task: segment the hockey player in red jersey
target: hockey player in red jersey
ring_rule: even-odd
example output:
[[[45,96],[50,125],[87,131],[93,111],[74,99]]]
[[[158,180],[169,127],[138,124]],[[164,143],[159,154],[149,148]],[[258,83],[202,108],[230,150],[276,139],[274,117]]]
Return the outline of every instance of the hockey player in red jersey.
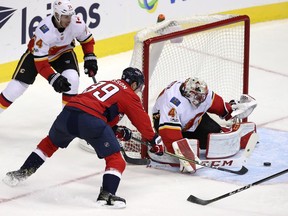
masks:
[[[121,79],[106,81],[101,81],[88,87],[83,93],[73,97],[58,116],[51,128],[48,135],[38,144],[36,149],[31,153],[19,170],[8,172],[3,180],[7,184],[13,186],[24,180],[35,172],[44,162],[47,157],[51,157],[58,148],[66,148],[72,140],[76,137],[83,139],[89,143],[95,150],[99,158],[104,158],[106,162],[105,172],[103,176],[103,183],[97,201],[97,205],[106,205],[118,208],[125,207],[126,200],[115,195],[123,172],[125,168],[125,163],[120,152],[120,146],[116,138],[115,134],[120,138],[127,140],[131,139],[131,134],[130,130],[117,124],[121,117],[126,114],[130,121],[149,142],[153,147],[152,152],[158,155],[163,155],[164,147],[161,137],[154,132],[148,115],[143,108],[140,99],[136,93],[142,90],[144,82],[144,77],[142,72],[135,68],[129,67],[124,70]]]
[[[246,118],[253,110],[257,104],[255,100],[248,95],[242,95],[239,102],[235,100],[229,102],[224,102],[223,98],[211,90],[203,80],[192,76],[184,81],[177,81],[173,82],[169,85],[160,93],[152,110],[154,126],[155,129],[161,136],[168,152],[179,154],[179,147],[177,142],[186,137],[189,142],[184,142],[186,150],[188,146],[197,155],[199,155],[199,149],[206,149],[206,158],[225,158],[236,154],[240,148],[244,148],[248,140],[241,137],[249,136],[254,132],[256,127],[254,123],[241,124],[234,128],[227,129],[222,127],[207,114],[209,113],[216,114],[221,118],[227,120],[235,117],[241,119]],[[158,158],[151,155],[152,159],[162,162],[165,157]],[[180,159],[180,170],[182,168]],[[193,172],[196,170],[189,169]],[[169,161],[163,161],[169,163]]]
[[[64,105],[74,96],[78,93],[79,79],[79,71],[77,59],[73,49],[75,46],[75,39],[81,44],[84,55],[84,72],[90,76],[95,76],[98,70],[97,61],[94,51],[94,40],[92,35],[83,20],[74,14],[74,10],[69,0],[56,0],[53,5],[53,15],[49,15],[41,21],[35,31],[33,36],[28,44],[28,48],[19,61],[14,73],[12,79],[0,95],[0,113],[6,109],[19,97],[24,93],[29,86],[33,84],[38,73],[44,77],[53,87],[56,92],[62,93],[62,101]]]

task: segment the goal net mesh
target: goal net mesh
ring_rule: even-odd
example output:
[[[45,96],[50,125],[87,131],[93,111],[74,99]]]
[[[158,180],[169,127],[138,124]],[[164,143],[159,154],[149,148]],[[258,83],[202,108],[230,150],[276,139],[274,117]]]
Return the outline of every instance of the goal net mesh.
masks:
[[[142,69],[145,75],[145,88],[142,96],[143,105],[151,117],[152,115],[151,110],[159,93],[169,84],[173,81],[178,80],[183,80],[193,76],[197,77],[205,81],[210,89],[222,96],[225,101],[229,101],[232,99],[239,99],[241,94],[248,92],[249,27],[249,18],[246,16],[224,15],[213,15],[209,16],[195,16],[190,18],[178,20],[166,20],[153,26],[144,29],[138,32],[135,37],[135,43],[130,65],[137,68]],[[123,124],[132,129],[136,130],[125,117],[120,124]]]

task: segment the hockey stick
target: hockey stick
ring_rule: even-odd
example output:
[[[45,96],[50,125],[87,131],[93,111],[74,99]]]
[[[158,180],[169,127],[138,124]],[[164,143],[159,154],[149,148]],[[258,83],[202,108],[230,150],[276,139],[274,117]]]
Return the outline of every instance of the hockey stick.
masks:
[[[206,205],[213,202],[217,201],[224,198],[235,194],[250,188],[251,187],[259,184],[284,174],[287,172],[288,172],[288,169],[282,171],[270,176],[255,182],[247,185],[235,190],[228,193],[222,195],[213,199],[208,200],[204,200],[196,197],[192,195],[190,195],[187,199],[187,201],[198,204],[202,205]]]
[[[95,76],[92,76],[92,77],[94,84],[97,83]]]
[[[126,162],[131,164],[138,165],[147,165],[149,163],[149,159],[141,158],[135,158],[129,157],[123,147],[119,141],[120,149],[124,158]],[[85,141],[86,143],[84,144],[80,143],[80,148],[82,148],[82,149],[91,153],[96,153],[94,149],[89,143]]]
[[[214,166],[210,163],[201,162],[194,160],[189,159],[172,153],[165,151],[165,155],[166,154],[179,159],[194,163],[200,166],[202,166],[204,167],[218,170],[235,174],[239,175],[243,175],[248,172],[248,170],[243,164],[240,170],[232,170],[216,166]],[[257,134],[253,133],[250,138],[248,142],[247,146],[255,146],[256,142],[257,142],[258,138]],[[148,144],[137,138],[132,136],[132,139],[144,145],[148,146]]]
[[[128,156],[122,145],[123,144],[118,143],[120,144],[120,148],[123,156],[126,162],[131,164],[138,165],[148,165],[149,163],[149,159],[143,158],[133,158]]]
[[[254,136],[254,139],[257,139],[253,142],[251,141],[248,143],[247,144],[245,148],[241,153],[240,157],[218,158],[220,159],[205,159],[201,160],[204,165],[204,163],[208,166],[218,166],[225,167],[223,166],[234,167],[242,167],[246,162],[247,164],[248,159],[253,151],[257,143],[258,137],[259,136]],[[164,162],[155,160],[155,162],[158,164],[156,165],[158,168],[162,167],[164,168],[170,165],[170,167],[172,167],[177,164],[166,162],[168,161]],[[152,159],[151,159],[152,161],[154,160]]]
[[[195,160],[189,159],[175,154],[165,151],[165,154],[169,155],[175,158],[183,160],[197,164],[197,165],[202,166],[204,167],[218,170],[235,174],[239,175],[243,175],[248,172],[248,169],[244,166],[242,166],[240,170],[236,170],[236,171],[220,167],[209,165],[208,165],[205,163],[199,162]],[[137,138],[132,136],[132,139],[141,143],[142,144],[147,145],[149,145],[144,142],[143,142]]]

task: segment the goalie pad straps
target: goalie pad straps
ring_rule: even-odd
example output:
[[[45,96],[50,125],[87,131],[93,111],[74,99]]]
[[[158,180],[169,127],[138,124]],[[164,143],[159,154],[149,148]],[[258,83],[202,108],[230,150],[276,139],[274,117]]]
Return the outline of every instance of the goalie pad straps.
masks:
[[[189,143],[189,140],[192,145],[194,145],[199,146],[198,141],[199,140],[192,139],[194,140],[182,139],[172,143],[172,146],[175,152],[175,154],[192,160],[200,161],[196,154],[194,152],[192,147]],[[180,163],[180,171],[183,172],[188,172],[192,173],[196,172],[197,167],[198,168],[195,163],[179,159]]]

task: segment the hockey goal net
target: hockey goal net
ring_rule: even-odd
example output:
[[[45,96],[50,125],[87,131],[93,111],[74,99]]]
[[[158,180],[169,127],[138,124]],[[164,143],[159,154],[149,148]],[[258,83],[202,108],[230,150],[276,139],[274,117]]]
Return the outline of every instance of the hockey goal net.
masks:
[[[210,16],[195,16],[191,18],[178,20],[166,20],[144,29],[138,32],[135,37],[135,43],[131,62],[131,66],[139,68],[144,72],[145,78],[145,87],[142,95],[142,99],[145,110],[151,115],[151,110],[159,93],[171,82],[177,80],[184,80],[189,77],[194,76],[201,78],[207,83],[208,87],[223,97],[225,101],[240,98],[241,93],[248,93],[249,51],[249,36],[250,24],[249,17],[245,15],[241,16],[233,15],[212,15]],[[137,143],[131,142],[126,143],[131,151],[139,152],[141,148]],[[128,120],[124,118],[121,123],[135,130],[135,129]],[[146,156],[146,148],[142,149],[142,157]]]

